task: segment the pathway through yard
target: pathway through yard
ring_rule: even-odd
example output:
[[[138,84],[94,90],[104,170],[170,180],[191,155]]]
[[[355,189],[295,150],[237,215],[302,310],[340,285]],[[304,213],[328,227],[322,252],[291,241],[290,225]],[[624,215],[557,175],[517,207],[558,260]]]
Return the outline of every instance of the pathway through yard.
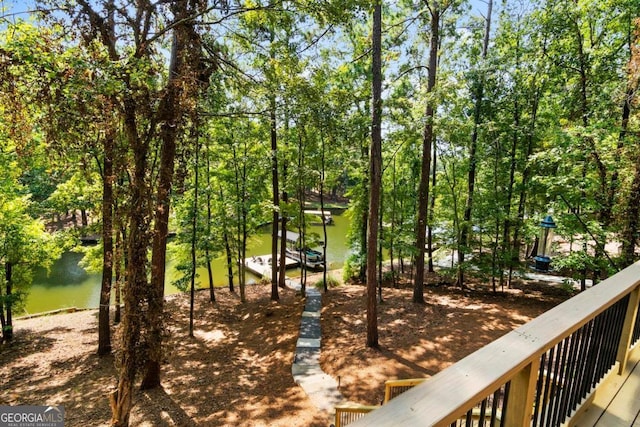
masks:
[[[296,346],[296,350],[292,367],[292,372],[294,379],[303,389],[315,406],[329,415],[333,415],[335,406],[345,401],[338,388],[338,384],[336,380],[322,370],[319,363],[321,347],[321,326],[320,322],[322,303],[322,294],[314,287],[306,287],[306,304],[302,315],[299,336]],[[288,285],[299,290],[300,284],[290,280]]]

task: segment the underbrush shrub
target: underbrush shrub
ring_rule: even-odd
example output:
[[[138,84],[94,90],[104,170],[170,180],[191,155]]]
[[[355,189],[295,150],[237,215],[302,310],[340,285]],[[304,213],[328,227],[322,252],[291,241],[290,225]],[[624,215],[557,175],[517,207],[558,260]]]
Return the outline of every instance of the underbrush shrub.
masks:
[[[360,254],[356,253],[352,253],[346,260],[344,264],[343,271],[343,279],[345,283],[358,278],[361,269],[365,264],[365,258]]]
[[[340,286],[341,284],[339,280],[331,274],[327,275],[327,288],[335,288]],[[324,279],[321,279],[316,282],[315,282],[314,286],[319,289],[324,289]]]

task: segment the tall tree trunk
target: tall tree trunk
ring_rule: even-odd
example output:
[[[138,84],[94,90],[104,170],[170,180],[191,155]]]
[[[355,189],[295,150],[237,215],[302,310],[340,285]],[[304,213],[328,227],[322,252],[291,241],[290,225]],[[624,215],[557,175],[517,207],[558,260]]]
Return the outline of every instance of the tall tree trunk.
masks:
[[[227,215],[222,215],[223,234],[223,238],[225,247],[226,261],[228,284],[229,288],[229,292],[234,293],[235,291],[234,286],[233,263],[233,251],[232,249],[228,231],[230,227],[227,221]],[[224,195],[223,190],[221,185],[219,191],[220,200],[224,200]],[[235,157],[235,150],[234,155]]]
[[[391,220],[389,240],[389,248],[390,268],[392,284],[395,289],[397,286],[396,276],[394,264],[394,251],[396,219],[397,199],[396,165],[396,157],[395,154],[393,158],[392,181],[392,197]]]
[[[241,230],[240,251],[240,266],[239,273],[240,301],[245,304],[246,301],[246,265],[245,265],[248,234],[247,223],[248,219],[247,198],[247,167],[246,162],[242,162],[241,172],[241,222],[240,226]],[[243,159],[246,159],[248,155],[248,148],[246,140],[243,146]],[[273,282],[272,284],[272,292],[273,290]],[[277,290],[277,283],[276,286],[276,292]]]
[[[622,262],[622,267],[626,267],[634,262],[636,258],[635,251],[638,241],[640,209],[640,154],[638,154],[635,161],[635,171],[634,176],[624,209],[624,220],[622,230],[622,248],[621,252]],[[640,37],[640,19],[634,20],[635,28],[631,52],[631,56],[628,69],[630,73],[627,94],[624,104],[623,111],[621,131],[619,137],[619,146],[623,144],[626,137],[628,122],[635,95],[640,83],[640,71],[637,70],[640,63],[640,49],[639,45]],[[636,153],[640,150],[636,144]]]
[[[141,356],[141,344],[140,340],[142,321],[144,315],[143,304],[148,286],[147,275],[147,252],[149,244],[148,204],[146,176],[148,163],[148,141],[140,139],[137,133],[135,106],[131,100],[127,99],[124,104],[125,112],[125,130],[128,139],[133,148],[134,164],[134,173],[130,184],[129,221],[130,235],[127,243],[129,260],[127,268],[127,278],[126,289],[124,293],[124,314],[122,324],[122,349],[119,360],[119,376],[117,389],[110,397],[112,416],[111,425],[121,427],[128,426],[130,413],[133,402],[133,387]]]
[[[384,188],[382,185],[382,179],[380,179],[379,204],[378,227],[377,257],[377,272],[378,294],[378,301],[383,304],[383,295],[382,291],[383,279],[383,242],[385,237],[384,232],[383,225],[384,203]],[[384,172],[381,165],[381,177]]]
[[[359,269],[359,273],[358,277],[360,282],[366,283],[366,272],[367,268],[366,261],[366,255],[368,251],[368,244],[367,240],[368,232],[368,218],[369,214],[365,206],[368,206],[370,186],[370,176],[369,165],[368,162],[363,173],[364,177],[362,183],[361,204],[362,208],[360,214],[360,241],[361,245],[359,259],[365,258],[365,262],[360,262]],[[361,147],[361,155],[363,159],[370,158],[370,146],[365,142]]]
[[[361,246],[359,259],[366,256],[368,249],[367,237],[368,235],[368,212],[364,207],[364,199],[363,202],[363,207],[361,212],[360,237]],[[369,194],[370,183],[369,179],[370,171],[364,171],[365,177],[362,182],[363,190],[363,197]],[[360,262],[358,278],[361,283],[366,283],[366,273],[367,267],[366,262]],[[362,149],[367,153],[363,154],[363,158],[367,158],[369,155],[369,147],[367,147]]]
[[[114,264],[115,296],[115,305],[114,324],[120,323],[121,319],[121,285],[124,279],[123,272],[123,265],[125,262],[125,252],[123,246],[123,241],[127,241],[121,236],[124,234],[124,230],[121,231],[121,222],[118,216],[116,216],[116,220],[114,224],[115,238]],[[117,204],[114,207],[114,211],[118,212]]]
[[[382,98],[381,94],[382,82],[381,36],[382,32],[382,0],[377,0],[374,6],[373,18],[372,81],[372,125],[369,169],[370,182],[368,218],[367,253],[366,281],[367,285],[367,335],[366,346],[375,348],[379,347],[376,292],[377,284],[377,264],[378,220],[380,208],[380,196],[382,175],[381,130]]]
[[[184,23],[175,26],[168,81],[165,95],[158,106],[158,122],[160,126],[159,138],[161,142],[161,149],[156,191],[151,266],[151,284],[148,290],[148,305],[147,318],[149,329],[147,336],[148,356],[140,389],[149,389],[161,386],[160,373],[162,357],[162,341],[165,279],[166,267],[166,247],[168,235],[171,190],[173,179],[179,127],[178,123],[181,119],[180,114],[184,109],[184,87],[190,65],[186,56],[187,50],[198,48],[197,40]],[[186,3],[182,5],[182,14],[187,12]]]
[[[103,183],[102,211],[103,223],[102,231],[103,251],[103,258],[101,288],[99,308],[98,331],[98,348],[97,353],[102,356],[111,353],[110,314],[110,308],[111,292],[113,273],[113,208],[114,204],[113,195],[113,184],[115,178],[113,168],[114,144],[114,132],[110,129],[105,136],[104,141],[104,148],[103,173],[102,179]]]
[[[636,260],[635,249],[638,243],[639,222],[640,212],[640,155],[638,155],[635,162],[635,171],[634,176],[626,202],[623,228],[622,233],[622,259],[624,267],[632,264]]]
[[[428,100],[425,112],[425,125],[423,133],[421,170],[418,191],[418,212],[416,232],[416,252],[414,286],[412,299],[414,303],[424,304],[424,284],[426,231],[428,207],[432,143],[434,136],[434,126],[435,110],[432,100]],[[428,78],[427,93],[432,93],[435,89],[438,60],[438,49],[440,41],[439,31],[441,10],[437,1],[430,7],[431,19],[431,29]]]
[[[205,146],[206,164],[206,177],[207,189],[206,193],[207,215],[206,225],[207,231],[207,242],[205,246],[205,255],[207,268],[209,287],[209,297],[211,303],[216,301],[214,286],[213,271],[212,273],[210,247],[209,242],[211,238],[211,223],[212,219],[211,200],[211,188],[210,173],[211,169],[210,162],[210,151],[209,140],[207,137]]]
[[[506,199],[504,205],[505,216],[503,226],[501,253],[499,264],[500,284],[501,290],[503,290],[505,278],[504,271],[505,263],[512,265],[513,255],[510,253],[512,246],[509,240],[511,231],[511,226],[512,222],[511,215],[511,208],[515,183],[515,175],[517,163],[516,155],[518,146],[520,139],[519,135],[520,129],[520,103],[516,100],[514,107],[514,128],[512,138],[512,143],[510,153],[510,163],[509,180]]]
[[[278,270],[277,266],[278,250],[279,207],[278,165],[277,154],[277,140],[276,117],[276,106],[275,93],[270,98],[270,126],[271,148],[272,181],[273,199],[272,227],[271,244],[272,263],[271,274],[271,300],[275,301],[279,300],[278,285]]]
[[[327,243],[327,224],[326,219],[324,215],[325,209],[324,201],[325,171],[325,140],[323,135],[321,135],[321,165],[320,188],[320,209],[322,214],[323,238],[322,252],[323,254],[323,282],[324,292],[328,292],[327,273],[327,264],[326,259]]]
[[[271,247],[272,262],[271,271],[271,300],[275,301],[279,300],[278,285],[278,269],[277,265],[278,255],[278,244],[279,212],[280,203],[279,196],[278,157],[277,124],[276,111],[276,94],[274,89],[269,96],[270,131],[271,149],[272,182],[273,200],[272,224]],[[275,63],[275,57],[274,40],[275,36],[273,31],[270,32],[270,59]]]
[[[305,201],[305,195],[306,191],[303,178],[305,165],[304,160],[305,160],[303,142],[303,137],[301,132],[298,139],[298,178],[297,182],[298,204],[298,232],[300,241],[296,242],[299,258],[301,261],[301,293],[304,298],[306,295],[306,286],[307,270],[305,249],[306,245],[305,233],[306,227],[304,211]],[[304,125],[302,128],[304,133]]]
[[[200,151],[198,133],[198,128],[199,124],[196,117],[192,126],[192,137],[195,141],[195,154],[194,177],[194,194],[192,218],[191,255],[190,299],[189,330],[189,336],[194,338],[194,316],[195,294],[195,283],[197,267],[197,248],[196,244],[197,240],[198,208],[199,182],[199,153]],[[209,263],[207,259],[207,264],[209,267]]]
[[[284,288],[286,284],[286,248],[287,240],[286,240],[288,213],[284,212],[280,208],[281,224],[279,255],[279,259],[280,261],[278,265],[279,270],[278,275],[278,285],[280,288]],[[282,201],[285,206],[288,202],[288,193],[286,188],[287,178],[287,161],[284,157],[282,168],[282,175],[281,179],[283,184],[282,197]],[[285,135],[288,135],[288,117],[285,117]],[[288,147],[287,149],[286,137],[284,140],[284,151],[286,154]]]
[[[477,165],[477,150],[479,126],[481,122],[482,110],[482,104],[484,93],[484,77],[480,75],[480,80],[475,94],[474,119],[474,124],[469,152],[469,167],[467,185],[467,197],[461,231],[460,242],[458,254],[458,272],[457,283],[459,287],[464,287],[464,269],[465,253],[470,250],[470,233],[473,207]],[[487,5],[488,11],[485,23],[485,32],[483,42],[482,59],[483,63],[487,55],[489,42],[491,23],[491,19],[493,0],[488,0]]]
[[[522,174],[518,206],[517,217],[513,230],[513,237],[511,251],[511,258],[509,264],[509,269],[507,287],[511,288],[513,275],[514,265],[518,263],[520,254],[520,231],[524,222],[526,199],[531,172],[530,159],[533,154],[536,139],[535,136],[538,110],[541,88],[537,86],[537,78],[534,78],[530,86],[532,94],[530,115],[526,139],[525,165]]]
[[[580,85],[580,111],[582,118],[582,124],[585,134],[590,124],[589,118],[591,114],[588,95],[589,73],[591,66],[587,52],[585,52],[585,41],[580,27],[580,23],[575,20],[572,22],[576,36],[576,43],[579,65],[578,69]],[[583,183],[586,185],[587,166],[591,157],[594,161],[599,176],[601,191],[596,194],[595,198],[599,206],[595,215],[599,225],[603,228],[606,221],[603,217],[603,212],[605,211],[607,187],[607,173],[606,168],[599,155],[595,145],[594,138],[590,135],[583,135],[582,138],[584,145],[585,156],[583,170]],[[594,285],[601,278],[601,274],[606,270],[600,270],[603,264],[604,252],[596,240],[596,245],[594,249],[594,265],[595,265],[593,281]],[[586,287],[586,278],[587,270],[585,267],[583,277],[581,280],[583,291]],[[586,191],[583,185],[583,196],[582,201],[586,200]],[[585,242],[585,254],[587,251],[587,247]],[[590,231],[585,227],[586,233]]]
[[[240,292],[240,296],[241,302],[244,302],[244,285],[244,261],[242,248],[243,242],[243,225],[246,221],[244,213],[245,212],[244,203],[244,185],[241,181],[242,177],[239,163],[240,161],[234,144],[232,147],[234,170],[234,179],[236,199],[236,209],[235,240],[236,245],[235,250],[237,259],[236,259],[238,270],[238,277]]]
[[[435,140],[432,149],[433,149],[432,170],[431,168],[432,179],[429,206],[428,213],[427,236],[428,271],[433,274],[434,270],[433,253],[434,252],[433,245],[433,234],[432,225],[435,208],[435,196],[434,192],[437,180],[437,152]]]

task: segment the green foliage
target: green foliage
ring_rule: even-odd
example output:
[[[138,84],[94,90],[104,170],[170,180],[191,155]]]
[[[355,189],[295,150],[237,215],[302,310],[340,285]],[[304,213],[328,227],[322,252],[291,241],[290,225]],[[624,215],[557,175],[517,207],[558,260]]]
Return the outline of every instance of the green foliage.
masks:
[[[41,221],[31,218],[28,213],[29,203],[25,197],[19,197],[11,199],[0,193],[0,263],[3,273],[0,277],[0,298],[6,307],[9,303],[14,310],[19,310],[26,299],[34,270],[39,267],[48,267],[60,254],[62,249],[54,236],[46,232]],[[4,273],[7,268],[11,268],[11,280],[12,294],[6,295],[7,277]]]
[[[574,294],[576,290],[574,284],[574,282],[570,279],[564,279],[561,284],[560,287],[563,291],[570,295]]]
[[[330,274],[328,274],[327,277],[327,288],[330,288],[329,289],[338,287],[342,284],[341,283],[337,278]],[[320,279],[314,283],[314,287],[318,288],[319,289],[324,289],[324,279]]]
[[[581,250],[582,251],[574,251],[569,254],[554,258],[552,262],[552,266],[554,270],[561,271],[576,280],[580,280],[583,276],[584,272],[593,271],[597,266],[596,259],[591,255],[586,252]]]
[[[510,266],[520,244],[533,242],[542,216],[553,209],[560,237],[578,243],[590,233],[603,241],[616,239],[626,220],[624,202],[632,186],[638,148],[632,132],[623,135],[621,111],[628,84],[630,18],[638,15],[638,5],[627,1],[612,2],[580,0],[576,2],[502,3],[494,14],[492,38],[487,58],[482,57],[483,19],[464,10],[460,1],[442,2],[452,8],[444,24],[437,90],[426,95],[428,39],[424,24],[429,15],[421,2],[407,1],[385,5],[385,65],[383,170],[383,246],[406,259],[413,256],[424,108],[428,100],[436,106],[434,152],[437,157],[433,209],[429,219],[436,247],[448,250],[461,248],[474,254],[459,268],[475,270],[487,277]],[[289,227],[294,230],[305,223],[298,216],[304,198],[323,184],[326,192],[349,197],[351,255],[345,262],[345,279],[358,276],[364,264],[364,220],[368,207],[367,169],[371,110],[369,4],[360,1],[298,2],[269,7],[262,1],[244,2],[244,7],[258,6],[250,12],[222,16],[223,11],[212,10],[206,21],[224,20],[226,30],[222,35],[214,25],[202,31],[214,70],[208,91],[198,100],[200,160],[199,201],[194,211],[195,142],[185,136],[186,127],[181,128],[179,184],[173,187],[171,229],[176,231],[176,253],[188,253],[193,215],[197,212],[197,267],[224,251],[224,237],[228,237],[234,257],[273,211],[270,176],[271,108],[275,116],[282,189],[290,198],[279,206],[280,214],[292,218]],[[146,56],[129,46],[122,50],[122,59],[116,62],[99,42],[81,43],[75,33],[54,25],[19,22],[0,30],[0,186],[3,215],[10,215],[12,204],[22,204],[22,214],[6,219],[8,225],[74,209],[87,209],[99,220],[104,135],[115,128],[119,212],[125,209],[133,163],[118,114],[126,94],[140,109],[136,129],[149,140],[152,165],[157,165],[159,124],[146,115],[164,86],[166,54],[154,45]],[[469,225],[462,222],[468,192],[469,148],[474,130],[474,102],[483,88],[479,122],[474,207]],[[573,272],[603,268],[590,249],[554,259],[554,266]],[[469,247],[461,247],[461,229],[467,225],[473,232]],[[87,266],[99,263],[99,245],[84,258]],[[187,278],[191,259],[176,259],[179,271]],[[639,118],[635,102],[628,123],[635,130]],[[151,188],[157,180],[155,168],[145,177]],[[307,244],[313,246],[322,238],[307,232]],[[32,235],[28,225],[10,233]]]
[[[361,270],[362,266],[364,266],[366,261],[366,254],[359,252],[352,252],[344,262],[343,273],[343,281],[346,282],[358,278]]]

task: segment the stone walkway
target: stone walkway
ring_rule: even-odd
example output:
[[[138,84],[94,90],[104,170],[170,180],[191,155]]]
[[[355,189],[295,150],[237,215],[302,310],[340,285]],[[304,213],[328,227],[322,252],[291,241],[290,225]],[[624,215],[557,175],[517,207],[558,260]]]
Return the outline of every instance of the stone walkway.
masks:
[[[300,334],[296,346],[296,350],[292,367],[292,374],[296,383],[300,385],[316,407],[330,416],[334,414],[334,407],[344,401],[344,398],[338,389],[338,383],[334,378],[324,372],[320,367],[321,335],[320,315],[322,304],[322,295],[315,287],[307,287],[306,294],[306,305],[301,317]],[[289,286],[299,290],[301,284],[290,281]]]

